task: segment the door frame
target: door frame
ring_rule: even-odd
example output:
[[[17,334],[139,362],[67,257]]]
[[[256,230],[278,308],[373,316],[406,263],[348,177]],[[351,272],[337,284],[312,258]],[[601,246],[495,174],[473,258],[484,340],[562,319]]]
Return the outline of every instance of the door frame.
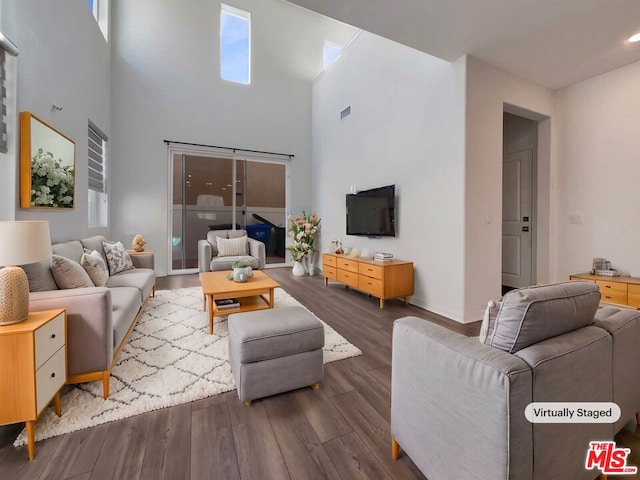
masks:
[[[237,160],[281,164],[285,166],[285,222],[291,199],[291,190],[290,157],[285,155],[254,153],[248,154],[244,152],[240,153],[229,152],[230,149],[192,145],[181,145],[167,145],[167,166],[168,170],[167,189],[167,228],[166,232],[167,246],[167,257],[168,275],[174,275],[198,273],[198,268],[180,269],[174,269],[172,256],[173,242],[173,177],[174,173],[173,164],[173,158],[175,154],[193,155],[223,159],[227,159],[232,162],[232,176],[235,181],[237,172]],[[234,180],[233,184],[232,207],[232,224],[237,223],[236,217],[237,209],[235,190],[236,186]],[[266,265],[265,268],[281,267],[287,265],[285,257],[285,262]],[[246,202],[246,191],[244,197]]]
[[[553,229],[551,222],[554,206],[551,189],[551,117],[516,105],[504,102],[503,107],[503,126],[506,113],[532,122],[531,127],[535,132],[535,140],[524,142],[516,141],[512,138],[508,138],[504,128],[502,132],[502,150],[500,170],[502,176],[504,155],[524,150],[532,149],[532,214],[533,220],[532,224],[533,234],[531,238],[532,251],[531,284],[545,283],[551,281],[551,273],[554,268],[553,258],[555,247],[552,243]],[[502,291],[502,269],[501,267],[499,290]],[[502,234],[500,234],[501,250],[502,256]]]

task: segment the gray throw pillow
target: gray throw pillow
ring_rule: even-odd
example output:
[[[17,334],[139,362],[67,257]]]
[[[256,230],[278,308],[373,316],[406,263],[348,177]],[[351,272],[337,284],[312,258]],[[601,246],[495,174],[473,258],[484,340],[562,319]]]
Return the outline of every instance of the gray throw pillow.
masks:
[[[25,272],[28,279],[30,292],[38,292],[43,291],[58,290],[58,287],[52,274],[51,269],[51,264],[49,260],[21,266],[21,267]]]
[[[94,285],[90,278],[81,265],[73,260],[54,254],[51,260],[51,270],[56,283],[59,288],[63,289],[93,287]]]
[[[592,324],[600,299],[599,287],[594,283],[582,281],[571,281],[554,284],[536,286],[509,291],[505,294],[494,321],[493,332],[488,331],[485,343],[510,353],[514,353],[530,345]]]
[[[110,243],[108,242],[102,242],[103,248],[107,261],[109,269],[109,274],[111,275],[134,268],[132,261],[121,242]]]
[[[100,253],[95,250],[91,251],[86,249],[85,250],[80,263],[91,279],[95,286],[105,286],[109,278],[109,274],[107,266]]]

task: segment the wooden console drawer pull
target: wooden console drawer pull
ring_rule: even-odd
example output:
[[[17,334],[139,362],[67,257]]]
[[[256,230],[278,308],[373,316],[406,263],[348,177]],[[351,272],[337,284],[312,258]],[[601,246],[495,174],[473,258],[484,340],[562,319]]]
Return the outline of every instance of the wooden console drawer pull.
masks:
[[[605,288],[611,288],[611,286],[609,285],[605,285]]]

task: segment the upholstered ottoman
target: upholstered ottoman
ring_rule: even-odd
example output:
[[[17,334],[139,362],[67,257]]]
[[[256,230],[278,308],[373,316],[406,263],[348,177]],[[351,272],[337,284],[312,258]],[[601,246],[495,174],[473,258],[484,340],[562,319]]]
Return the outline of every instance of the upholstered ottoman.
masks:
[[[228,315],[229,335],[229,357],[240,400],[249,406],[252,400],[307,386],[318,387],[323,378],[323,363],[324,329],[322,323],[305,309],[297,306]]]

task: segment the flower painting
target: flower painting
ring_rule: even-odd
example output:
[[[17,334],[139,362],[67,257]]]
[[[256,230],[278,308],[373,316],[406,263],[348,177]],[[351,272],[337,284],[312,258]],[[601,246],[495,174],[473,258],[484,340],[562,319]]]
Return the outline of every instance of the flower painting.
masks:
[[[74,209],[75,163],[75,143],[71,140],[45,123],[29,112],[21,112],[21,208],[45,208]]]

